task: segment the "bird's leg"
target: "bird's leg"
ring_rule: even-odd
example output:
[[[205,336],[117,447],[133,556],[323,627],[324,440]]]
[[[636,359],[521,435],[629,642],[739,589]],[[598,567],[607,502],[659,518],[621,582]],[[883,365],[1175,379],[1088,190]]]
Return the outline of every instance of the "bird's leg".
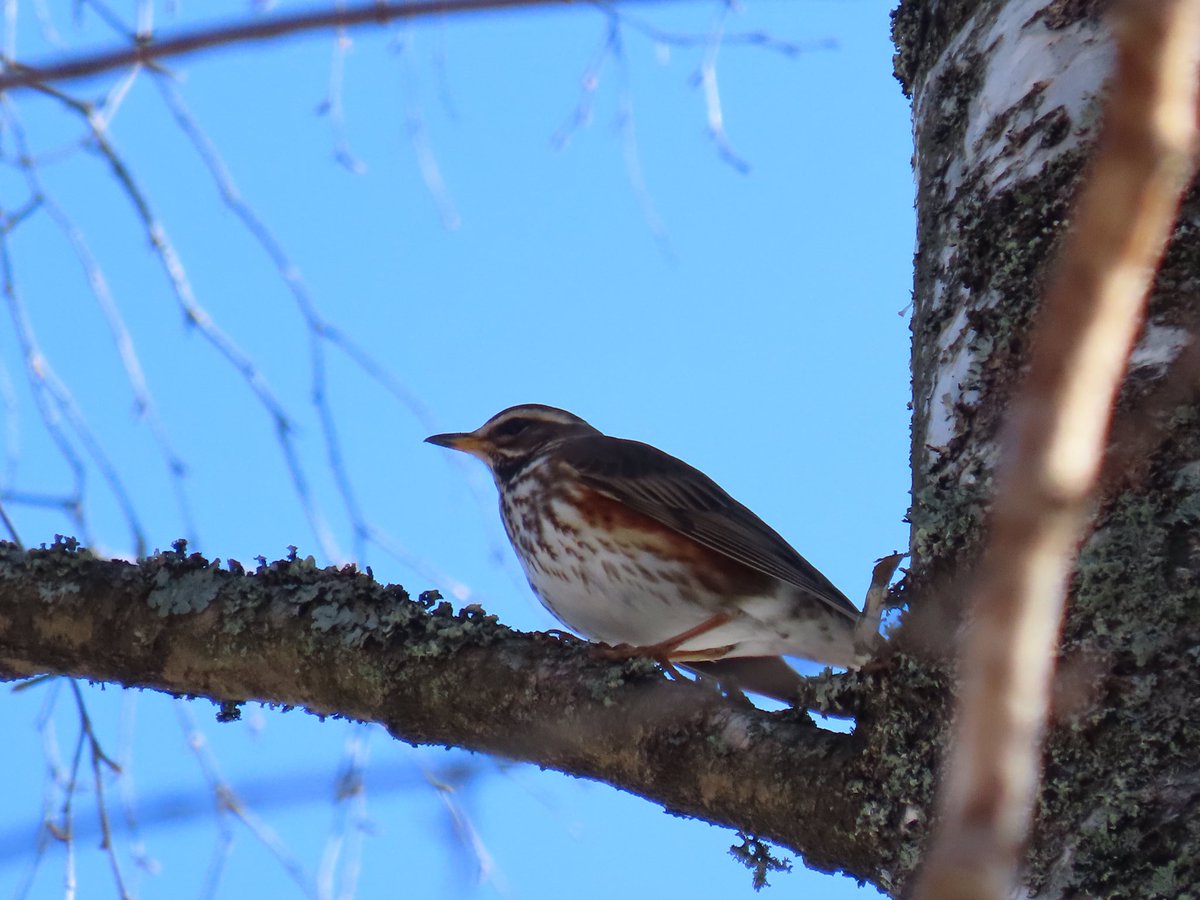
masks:
[[[677,648],[691,639],[714,629],[730,621],[732,617],[727,613],[721,612],[714,615],[695,626],[679,634],[665,640],[649,645],[635,646],[626,644],[597,647],[597,653],[603,658],[615,660],[623,660],[639,657],[647,657],[668,665],[672,658],[687,659],[697,658],[696,651],[689,651],[683,654],[675,655]],[[721,656],[730,648],[716,648],[710,651],[703,651],[701,658],[708,659]]]
[[[883,607],[888,595],[888,587],[901,560],[908,555],[897,552],[877,560],[873,570],[871,583],[854,632],[854,646],[859,658],[857,668],[872,658],[882,642],[882,638],[879,632]]]

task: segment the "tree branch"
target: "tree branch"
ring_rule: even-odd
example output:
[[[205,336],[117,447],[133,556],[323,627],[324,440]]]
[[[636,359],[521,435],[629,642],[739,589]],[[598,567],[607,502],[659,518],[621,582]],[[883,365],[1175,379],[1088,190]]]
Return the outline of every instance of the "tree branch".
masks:
[[[395,4],[369,0],[354,6],[265,17],[189,30],[175,36],[155,40],[148,37],[136,45],[65,58],[53,63],[29,66],[8,60],[8,71],[0,75],[0,92],[75,79],[137,64],[144,64],[221,46],[273,39],[304,32],[353,27],[366,24],[382,25],[392,21],[446,15],[507,10],[525,7],[549,6],[559,8],[571,4],[573,0],[420,0]]]
[[[228,716],[239,702],[255,700],[383,724],[396,738],[416,744],[440,744],[482,751],[609,783],[661,804],[673,813],[697,817],[769,839],[802,853],[811,867],[843,868],[862,878],[877,877],[878,859],[871,842],[855,834],[859,810],[846,785],[865,776],[855,766],[857,738],[816,728],[803,712],[766,713],[723,697],[706,686],[669,682],[646,660],[617,664],[594,660],[585,645],[511,631],[474,606],[455,613],[435,595],[414,602],[399,586],[383,586],[351,567],[320,569],[310,560],[289,558],[247,573],[233,560],[226,569],[180,547],[135,564],[97,559],[70,541],[27,553],[0,543],[0,679],[55,673],[214,699]]]
[[[943,819],[920,886],[920,896],[932,898],[1000,898],[1009,896],[1020,861],[1038,781],[1041,736],[1048,707],[1055,646],[1073,560],[1090,514],[1114,403],[1143,314],[1145,299],[1193,168],[1197,110],[1197,48],[1200,44],[1200,0],[1128,0],[1120,5],[1118,65],[1098,146],[1037,328],[1029,375],[1013,406],[1004,456],[996,478],[989,547],[968,607],[973,619],[962,654],[964,680],[955,745],[942,790]]]

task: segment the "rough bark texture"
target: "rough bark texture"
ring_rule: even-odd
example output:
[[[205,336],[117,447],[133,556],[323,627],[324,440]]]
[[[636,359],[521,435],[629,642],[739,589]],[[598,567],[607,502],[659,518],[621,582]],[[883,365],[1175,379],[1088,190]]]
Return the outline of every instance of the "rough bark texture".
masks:
[[[914,308],[913,567],[906,587],[913,606],[907,638],[940,652],[951,642],[964,586],[980,548],[998,429],[1023,366],[1047,264],[1065,225],[1095,127],[1111,50],[1102,4],[1083,0],[1014,0],[988,3],[904,2],[894,16],[898,76],[913,99],[919,212]],[[1060,657],[1055,725],[1049,735],[1035,833],[1027,857],[1026,886],[1039,896],[1179,896],[1200,889],[1200,824],[1191,812],[1200,798],[1200,679],[1196,661],[1200,631],[1200,417],[1195,404],[1196,354],[1190,349],[1200,309],[1199,193],[1193,190],[1184,207],[1120,401],[1107,489],[1076,571]]]
[[[27,553],[0,543],[0,680],[47,672],[214,699],[228,717],[242,701],[257,700],[383,724],[399,740],[467,747],[607,782],[660,803],[670,811],[728,825],[802,851],[811,865],[877,877],[878,857],[869,803],[873,778],[859,738],[818,729],[802,710],[770,715],[691,683],[671,683],[647,660],[618,664],[595,661],[583,644],[511,631],[475,607],[457,613],[433,599],[412,600],[401,588],[381,585],[353,569],[320,569],[309,559],[282,560],[249,573],[176,550],[134,564],[100,559],[65,542]]]
[[[246,573],[176,551],[134,565],[94,559],[68,545],[27,553],[0,548],[0,678],[52,672],[211,698],[228,706],[251,698],[382,723],[403,741],[452,744],[533,762],[628,789],[679,813],[723,823],[780,842],[820,869],[842,869],[899,896],[910,886],[926,839],[950,696],[946,666],[958,620],[960,591],[978,553],[1000,421],[1023,362],[1047,262],[1061,233],[1092,135],[1110,52],[1099,3],[1085,0],[903,0],[894,16],[897,74],[913,99],[919,217],[913,325],[913,562],[901,595],[912,607],[887,656],[867,672],[811,679],[805,703],[857,717],[853,736],[819,731],[800,713],[763,714],[693,685],[668,683],[645,663],[620,666],[593,661],[582,647],[507,630],[481,612],[416,600],[353,571],[318,570],[309,560],[287,560]],[[1039,896],[1179,896],[1200,891],[1200,768],[1195,747],[1200,746],[1200,416],[1193,391],[1200,353],[1185,350],[1200,310],[1200,193],[1185,207],[1121,401],[1117,462],[1075,578],[1059,670],[1058,699],[1025,883]],[[1172,377],[1191,360],[1190,378]]]

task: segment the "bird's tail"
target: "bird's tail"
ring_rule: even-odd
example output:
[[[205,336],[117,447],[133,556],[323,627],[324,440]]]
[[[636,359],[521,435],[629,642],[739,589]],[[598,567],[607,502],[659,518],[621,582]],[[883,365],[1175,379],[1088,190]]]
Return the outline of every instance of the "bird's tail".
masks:
[[[737,657],[685,663],[684,667],[699,674],[717,679],[726,688],[732,687],[764,695],[788,704],[795,704],[802,678],[782,657]]]

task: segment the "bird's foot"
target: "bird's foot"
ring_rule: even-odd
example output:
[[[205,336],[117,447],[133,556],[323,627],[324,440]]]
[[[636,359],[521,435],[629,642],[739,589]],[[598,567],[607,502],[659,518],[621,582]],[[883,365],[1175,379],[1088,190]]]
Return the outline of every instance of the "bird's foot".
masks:
[[[599,659],[612,662],[626,662],[636,659],[650,659],[662,668],[669,679],[675,681],[690,681],[674,665],[668,652],[661,644],[640,646],[625,644],[612,645],[604,644],[594,644],[592,650],[594,656]]]

